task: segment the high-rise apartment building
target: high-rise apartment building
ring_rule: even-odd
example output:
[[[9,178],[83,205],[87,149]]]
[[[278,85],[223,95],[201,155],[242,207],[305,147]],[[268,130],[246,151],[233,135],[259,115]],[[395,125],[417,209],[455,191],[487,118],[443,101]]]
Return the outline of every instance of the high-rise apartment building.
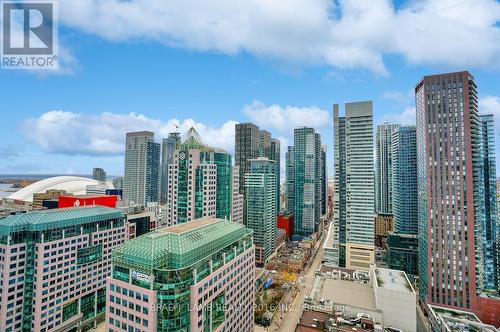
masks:
[[[361,102],[345,103],[345,117],[339,116],[339,109],[337,104],[333,105],[334,121],[334,189],[334,225],[331,229],[337,243],[338,254],[332,255],[339,258],[339,266],[343,267],[363,269],[368,270],[370,264],[374,262],[374,181],[373,158],[373,127],[372,104],[371,100]]]
[[[126,240],[125,221],[124,213],[115,209],[96,205],[92,206],[45,210],[12,215],[0,220],[0,330],[13,332],[22,331],[36,331],[40,332],[82,330],[95,327],[95,320],[104,318],[106,303],[106,279],[111,273],[111,251]]]
[[[146,131],[130,132],[126,134],[125,167],[123,186],[123,196],[125,201],[145,206],[149,202],[155,202],[159,201],[160,170],[160,144],[154,142],[154,133]]]
[[[250,167],[249,172],[245,175],[247,212],[247,227],[253,230],[253,234],[255,247],[256,263],[263,266],[275,248],[277,215],[276,196],[277,191],[275,178],[276,176],[276,162],[264,157],[250,160]]]
[[[244,199],[243,195],[239,191],[239,166],[233,166],[232,175],[232,186],[231,209],[231,221],[234,222],[243,224],[244,217],[243,216],[243,211]]]
[[[276,181],[278,185],[278,194],[276,198],[279,207],[279,204],[280,158],[280,140],[271,137],[271,133],[267,131],[258,129],[259,127],[251,123],[235,124],[235,165],[239,167],[240,173],[239,178],[240,182],[239,187],[239,192],[245,195],[245,174],[247,173],[250,166],[250,160],[259,157],[266,157],[277,162],[276,175]],[[244,204],[244,218],[246,218],[246,204]]]
[[[417,151],[416,130],[416,126],[402,126],[394,130],[392,137],[392,203],[392,211],[395,227],[394,231],[401,234],[418,235],[418,200],[417,177]]]
[[[379,214],[392,214],[392,193],[393,189],[392,182],[392,164],[393,160],[392,153],[392,134],[396,131],[399,126],[398,124],[390,124],[386,123],[377,126],[376,139],[376,146],[375,153],[376,151],[375,174],[375,211]]]
[[[288,146],[288,149],[285,155],[286,168],[285,169],[285,181],[286,203],[286,211],[293,214],[294,208],[294,183],[295,179],[294,157],[293,153],[294,149],[293,146]]]
[[[106,180],[106,172],[101,168],[93,168],[93,179],[100,182],[105,182]]]
[[[484,252],[485,278],[485,289],[500,293],[500,280],[499,253],[497,247],[500,232],[497,217],[496,179],[495,136],[494,116],[489,114],[480,115],[481,136],[481,140],[483,159],[483,167],[485,214],[484,218],[483,233]]]
[[[321,190],[322,201],[321,210],[321,215],[325,215],[327,213],[328,203],[328,186],[327,165],[327,148],[325,144],[324,146],[323,144],[321,154],[322,152],[322,157],[321,161],[322,163],[321,167],[322,177],[323,183],[322,181]]]
[[[195,129],[191,128],[182,138],[178,144],[174,154],[174,162],[168,166],[168,190],[166,215],[165,219],[167,225],[173,225],[204,217],[215,217],[229,220],[231,216],[232,166],[231,155],[221,149],[210,147],[205,144]]]
[[[477,86],[472,75],[468,72],[457,72],[426,76],[415,86],[417,121],[417,140],[419,217],[419,281],[420,298],[422,302],[474,311],[484,321],[488,322],[499,318],[500,302],[490,297],[482,297],[487,287],[485,268],[486,247],[485,242],[485,176],[482,128],[478,110]]]
[[[106,331],[237,331],[248,332],[253,331],[255,274],[254,251],[251,231],[240,224],[213,218],[203,218],[186,223],[159,229],[128,241],[113,251],[113,271],[107,285]]]
[[[168,188],[168,165],[174,163],[174,155],[177,144],[180,139],[179,133],[175,132],[174,133],[170,133],[168,137],[162,139],[162,143],[161,152],[162,153],[161,160],[161,180],[160,191],[161,189],[160,200],[161,204],[167,204]]]
[[[318,231],[320,226],[322,203],[322,196],[321,194],[324,180],[323,175],[322,148],[320,135],[312,128],[306,127],[294,129],[293,166],[293,210],[291,212],[294,216],[294,233],[299,236],[308,236]]]

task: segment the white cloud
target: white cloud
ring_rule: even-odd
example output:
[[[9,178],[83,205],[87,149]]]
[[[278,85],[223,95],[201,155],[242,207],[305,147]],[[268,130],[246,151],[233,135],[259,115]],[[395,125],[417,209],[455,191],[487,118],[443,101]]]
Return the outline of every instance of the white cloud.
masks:
[[[245,52],[261,57],[309,65],[327,65],[341,69],[363,69],[385,75],[387,70],[383,59],[385,55],[401,55],[411,63],[420,64],[432,64],[471,68],[482,67],[499,68],[500,46],[500,3],[494,0],[410,0],[401,8],[396,9],[391,0],[361,0],[341,1],[319,0],[242,0],[238,1],[222,0],[207,1],[195,0],[104,0],[92,0],[86,1],[60,0],[61,23],[113,41],[123,41],[147,39],[158,41],[166,45],[201,51],[212,51],[230,54]]]
[[[281,133],[290,135],[295,127],[308,126],[315,128],[320,128],[330,124],[330,116],[328,112],[315,106],[303,107],[288,106],[284,107],[275,104],[268,106],[259,101],[254,100],[251,104],[245,105],[242,112],[254,123],[259,126],[271,130],[275,130]]]
[[[197,122],[192,119],[179,120],[175,119],[164,121],[149,118],[141,114],[132,113],[126,114],[115,114],[106,112],[99,114],[85,114],[62,111],[49,111],[36,118],[29,119],[24,122],[22,128],[26,137],[46,152],[74,155],[105,155],[120,154],[124,153],[125,132],[146,130],[155,132],[157,140],[163,137],[167,137],[169,132],[176,130],[174,124],[179,126],[179,132],[184,133],[192,126],[196,128],[205,141],[210,145],[225,149],[232,153],[234,149],[234,129],[235,121],[228,121],[219,128],[214,128]]]
[[[404,125],[415,125],[416,121],[416,111],[414,106],[409,106],[405,108],[403,112],[399,113],[391,113],[385,114],[382,118],[382,123],[388,122],[389,123],[394,123]]]

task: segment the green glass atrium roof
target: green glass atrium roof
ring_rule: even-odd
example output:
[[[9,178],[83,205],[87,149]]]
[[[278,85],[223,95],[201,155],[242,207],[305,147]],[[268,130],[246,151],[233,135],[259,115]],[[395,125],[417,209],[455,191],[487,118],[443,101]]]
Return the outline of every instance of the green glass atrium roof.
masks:
[[[156,269],[171,270],[185,268],[231,245],[253,232],[240,224],[221,219],[209,218],[201,218],[189,222],[159,229],[148,233],[134,239],[127,241],[113,251],[113,264],[146,272]]]
[[[76,207],[45,210],[41,211],[34,211],[7,216],[6,218],[0,219],[0,234],[7,235],[15,232],[26,231],[41,231],[60,228],[67,227],[116,218],[125,217],[122,211],[108,207],[95,205],[95,206]]]

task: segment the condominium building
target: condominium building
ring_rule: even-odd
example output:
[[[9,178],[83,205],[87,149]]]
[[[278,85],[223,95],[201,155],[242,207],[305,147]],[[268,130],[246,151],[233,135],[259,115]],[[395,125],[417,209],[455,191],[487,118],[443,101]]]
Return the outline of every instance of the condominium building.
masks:
[[[277,213],[276,200],[276,193],[277,191],[275,178],[276,176],[276,162],[263,157],[251,160],[249,172],[245,176],[246,191],[247,215],[247,227],[253,230],[256,258],[255,260],[258,265],[264,265],[268,258],[273,252],[275,248],[277,225],[276,217]]]
[[[100,182],[105,182],[106,180],[106,172],[101,168],[93,168],[93,179]]]
[[[255,281],[254,248],[252,241],[252,231],[239,224],[220,219],[204,218],[189,222],[162,228],[126,242],[113,252],[113,272],[107,284],[106,331],[237,331],[253,331],[253,314]]]
[[[174,153],[174,162],[168,165],[168,190],[166,215],[164,219],[167,225],[173,225],[204,217],[215,217],[229,220],[231,216],[232,162],[231,155],[221,149],[210,147],[204,142],[195,129],[191,128],[180,140]]]
[[[392,214],[392,194],[393,190],[392,181],[392,165],[393,161],[392,152],[392,134],[396,131],[399,126],[398,124],[391,124],[385,123],[377,126],[375,149],[376,154],[375,167],[375,211],[379,214]]]
[[[162,152],[161,159],[161,169],[160,200],[161,204],[167,204],[168,186],[168,166],[174,162],[174,155],[176,148],[177,144],[180,139],[180,134],[176,132],[170,133],[168,137],[162,139],[162,143],[161,152]]]
[[[8,332],[21,331],[81,331],[95,326],[96,321],[103,321],[106,303],[106,278],[111,274],[111,251],[126,240],[125,223],[125,216],[120,210],[96,205],[92,206],[45,210],[12,215],[0,220],[0,286],[0,330]]]
[[[294,216],[294,234],[300,236],[309,236],[319,230],[323,200],[322,194],[322,190],[324,183],[323,173],[322,148],[320,135],[312,128],[306,127],[294,129],[293,164],[293,196],[293,210],[291,212]]]
[[[234,222],[243,224],[244,218],[243,214],[244,196],[239,191],[239,166],[233,166],[232,175],[232,186],[231,209],[231,221]]]
[[[159,201],[160,169],[160,144],[154,142],[154,133],[146,131],[130,132],[126,134],[125,167],[123,186],[123,196],[125,201],[145,206],[149,202],[155,202]]]
[[[497,245],[500,237],[500,227],[497,220],[496,178],[495,135],[494,116],[490,114],[480,114],[482,152],[483,156],[483,167],[485,214],[484,223],[484,250],[485,254],[484,258],[485,270],[485,289],[500,292],[500,259]]]
[[[334,121],[334,219],[335,226],[332,233],[335,237],[334,241],[340,253],[333,255],[339,257],[339,266],[344,267],[368,270],[374,259],[374,183],[373,160],[373,128],[372,105],[371,101],[345,103],[345,117],[340,117],[338,104],[333,105]]]
[[[270,132],[264,130],[260,130],[259,127],[251,123],[241,123],[235,125],[235,165],[239,167],[239,191],[241,194],[245,194],[245,175],[248,171],[250,166],[250,160],[259,157],[266,157],[271,160],[273,160],[277,163],[276,174],[276,181],[278,185],[278,194],[276,198],[279,207],[279,203],[280,159],[280,141],[272,137]],[[244,211],[246,211],[246,205],[244,205]],[[244,212],[244,218],[246,218],[246,212]]]
[[[286,211],[291,214],[294,210],[294,186],[295,176],[294,157],[293,153],[294,149],[293,146],[288,146],[288,149],[285,155],[286,163],[285,183],[286,203]]]
[[[392,137],[392,210],[394,218],[395,232],[402,234],[409,234],[416,235],[418,232],[418,205],[417,182],[417,151],[416,130],[416,126],[402,126],[394,130]]]
[[[485,265],[488,247],[485,243],[486,206],[485,201],[485,177],[482,128],[478,110],[477,86],[473,77],[469,72],[458,72],[426,76],[415,86],[417,119],[417,133],[419,246],[419,280],[420,300],[425,303],[463,309],[475,312],[483,321],[488,322],[500,317],[500,301],[484,294],[487,289],[487,279]]]

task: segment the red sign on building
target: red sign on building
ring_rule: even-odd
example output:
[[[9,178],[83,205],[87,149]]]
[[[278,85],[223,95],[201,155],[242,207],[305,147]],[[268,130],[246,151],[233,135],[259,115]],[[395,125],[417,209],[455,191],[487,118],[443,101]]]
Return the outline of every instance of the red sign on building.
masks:
[[[112,195],[80,195],[78,196],[59,196],[58,203],[58,208],[74,207],[83,206],[99,205],[114,208],[116,207],[118,196]]]

